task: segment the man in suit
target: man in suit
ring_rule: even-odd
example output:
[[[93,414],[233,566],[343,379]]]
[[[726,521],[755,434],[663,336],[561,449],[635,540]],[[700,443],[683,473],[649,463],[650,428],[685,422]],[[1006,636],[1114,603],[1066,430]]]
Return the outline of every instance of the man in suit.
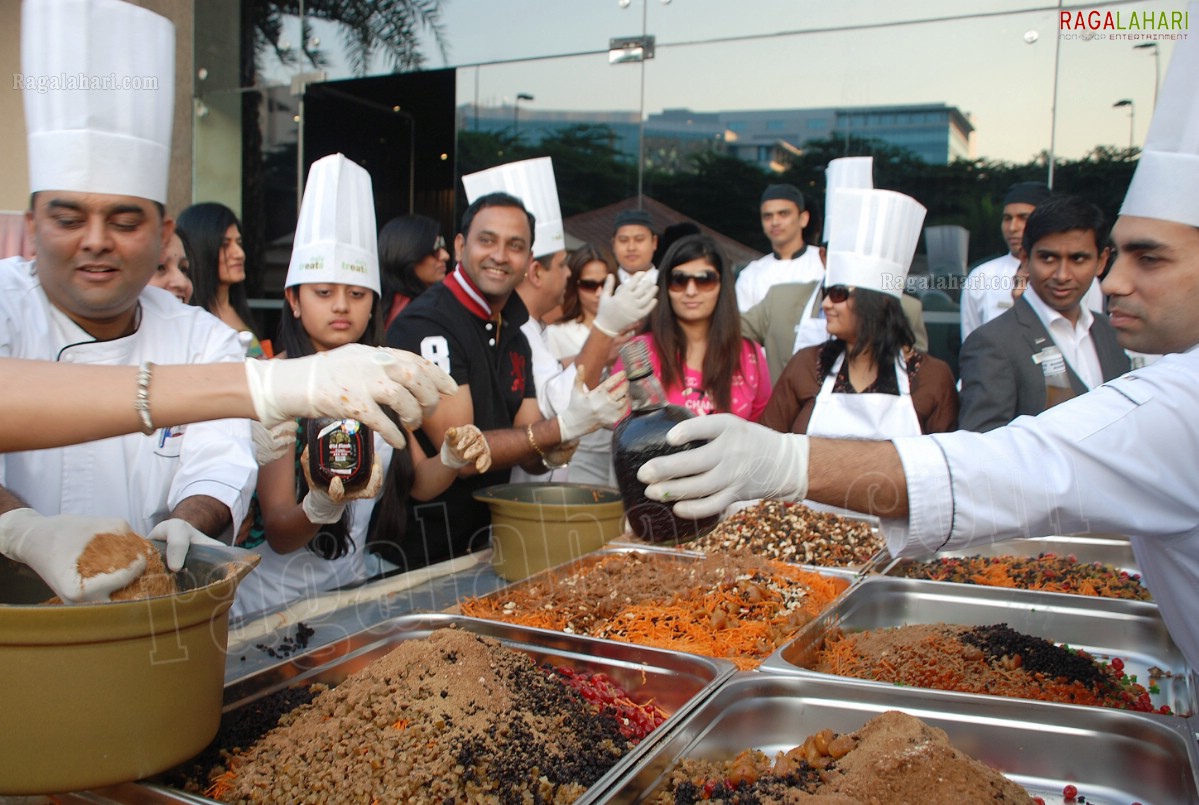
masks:
[[[1107,227],[1100,209],[1076,197],[1057,196],[1041,204],[1029,217],[1022,238],[1028,269],[1028,288],[1006,313],[976,329],[965,341],[960,355],[961,391],[960,427],[981,432],[1005,425],[1020,415],[1036,415],[1047,409],[1047,376],[1054,364],[1061,364],[1053,349],[1060,351],[1073,397],[1127,372],[1131,366],[1106,315],[1089,310],[1082,299],[1107,264],[1110,253]]]
[[[763,345],[773,384],[777,381],[783,370],[796,351],[798,327],[809,298],[819,288],[821,281],[777,284],[768,290],[763,300],[741,315],[741,335]],[[905,294],[900,298],[901,306],[915,336],[914,348],[923,352],[928,350],[928,336],[919,300]],[[824,329],[824,320],[822,315],[818,321],[819,328]],[[802,342],[801,348],[812,344]]]

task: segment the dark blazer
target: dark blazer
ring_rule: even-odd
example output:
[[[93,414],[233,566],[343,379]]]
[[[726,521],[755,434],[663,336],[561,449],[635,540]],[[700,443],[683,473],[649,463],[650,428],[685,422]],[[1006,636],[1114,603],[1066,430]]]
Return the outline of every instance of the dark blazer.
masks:
[[[1042,367],[1033,361],[1033,356],[1054,343],[1050,334],[1026,299],[1021,298],[1006,312],[972,332],[963,344],[959,359],[961,383],[959,425],[964,430],[983,432],[1005,425],[1021,415],[1037,415],[1046,409],[1046,391]],[[1129,358],[1117,342],[1115,331],[1105,314],[1095,312],[1090,332],[1105,382],[1126,373],[1130,368]],[[1085,393],[1087,389],[1073,369],[1067,364],[1067,374],[1075,394]]]

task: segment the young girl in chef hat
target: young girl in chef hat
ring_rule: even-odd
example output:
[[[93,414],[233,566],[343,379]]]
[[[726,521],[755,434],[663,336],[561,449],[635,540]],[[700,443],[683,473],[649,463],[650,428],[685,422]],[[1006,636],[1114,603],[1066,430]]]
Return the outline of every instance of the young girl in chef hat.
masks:
[[[266,540],[254,548],[264,559],[239,587],[233,613],[237,618],[368,579],[376,567],[367,559],[366,544],[371,515],[381,490],[402,502],[410,492],[416,475],[423,491],[431,485],[449,486],[465,461],[466,444],[458,454],[447,447],[447,464],[403,451],[397,453],[374,433],[375,464],[365,489],[335,498],[319,488],[310,488],[304,452],[308,434],[298,432],[294,452],[260,467],[257,491]],[[278,334],[280,359],[310,355],[355,342],[377,347],[383,340],[379,269],[370,174],[338,153],[313,163],[302,203],[285,290],[285,307]],[[487,444],[480,435],[469,452],[472,456]],[[413,472],[413,460],[419,463],[419,472]]]

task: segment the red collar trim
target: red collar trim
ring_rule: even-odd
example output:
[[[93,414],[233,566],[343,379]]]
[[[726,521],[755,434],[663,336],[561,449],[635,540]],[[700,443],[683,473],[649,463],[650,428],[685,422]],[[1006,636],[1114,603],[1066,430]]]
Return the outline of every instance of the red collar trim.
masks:
[[[445,278],[445,284],[462,305],[475,316],[483,320],[489,320],[493,314],[490,305],[471,281],[459,264],[452,273]]]

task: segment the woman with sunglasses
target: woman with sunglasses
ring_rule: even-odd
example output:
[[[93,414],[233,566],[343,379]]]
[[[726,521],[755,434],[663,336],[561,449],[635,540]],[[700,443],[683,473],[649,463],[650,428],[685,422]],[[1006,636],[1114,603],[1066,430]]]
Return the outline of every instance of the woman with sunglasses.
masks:
[[[599,304],[607,277],[616,274],[616,265],[613,257],[603,248],[586,242],[578,248],[571,251],[566,262],[570,275],[562,307],[562,316],[558,323],[552,325],[545,331],[551,352],[565,367],[573,362],[587,338],[598,311]]]
[[[731,268],[715,242],[705,234],[683,237],[668,250],[658,271],[659,301],[650,318],[650,332],[637,338],[647,340],[652,364],[669,401],[698,415],[726,412],[757,422],[770,396],[771,384],[765,356],[760,346],[742,336]]]
[[[847,233],[832,232],[822,306],[827,324],[828,342],[800,350],[784,368],[760,423],[778,431],[834,438],[884,439],[957,430],[958,400],[953,373],[945,362],[913,348],[914,336],[899,301],[923,221],[924,208],[910,198],[888,191],[855,191],[874,195],[854,197],[848,212]],[[854,225],[876,237],[855,237]]]
[[[450,256],[438,222],[423,215],[408,215],[392,219],[379,231],[378,246],[382,285],[382,302],[385,313],[384,328],[388,328],[406,306],[429,287],[443,280],[446,275]]]

